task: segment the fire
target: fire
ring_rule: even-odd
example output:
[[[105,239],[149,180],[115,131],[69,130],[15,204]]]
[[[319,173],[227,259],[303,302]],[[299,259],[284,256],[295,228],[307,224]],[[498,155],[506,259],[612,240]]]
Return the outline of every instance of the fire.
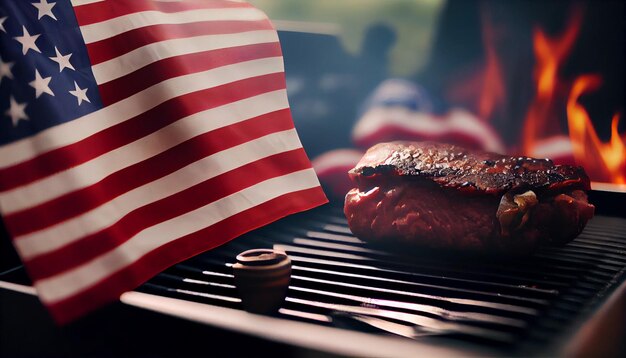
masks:
[[[558,162],[573,162],[583,166],[593,181],[621,184],[626,184],[626,136],[622,137],[618,134],[619,114],[615,114],[612,121],[610,142],[605,143],[599,138],[587,111],[579,102],[580,97],[599,88],[602,82],[600,76],[590,75],[579,76],[572,83],[560,78],[560,70],[567,60],[580,31],[583,18],[582,7],[575,6],[569,17],[564,32],[551,38],[541,28],[535,28],[533,35],[533,45],[536,61],[534,75],[536,90],[535,98],[531,103],[525,119],[522,136],[522,150],[525,155],[532,156],[550,157]],[[565,131],[559,127],[558,118],[562,118],[564,108],[566,110],[569,135],[562,135]]]
[[[535,98],[531,104],[524,123],[522,145],[523,152],[527,155],[534,155],[537,144],[542,136],[554,135],[562,131],[552,118],[558,118],[559,100],[559,70],[566,60],[577,38],[583,18],[583,12],[581,7],[577,6],[573,9],[563,33],[551,38],[541,28],[535,28],[533,35],[533,47],[536,60],[536,65],[534,73],[534,78],[537,86]]]
[[[619,114],[615,114],[612,120],[610,141],[606,144],[600,140],[586,110],[577,100],[584,94],[597,89],[601,84],[601,78],[593,75],[587,75],[578,77],[574,83],[567,104],[567,113],[570,138],[575,159],[577,163],[584,165],[594,181],[611,182],[618,184],[626,184],[626,149],[625,140],[618,134]]]
[[[506,94],[502,71],[496,47],[496,38],[497,32],[489,13],[484,6],[481,13],[482,23],[482,38],[485,49],[485,69],[484,69],[482,89],[478,102],[478,112],[479,118],[486,120],[490,119],[497,107],[503,105]]]
[[[538,97],[552,99],[554,95],[558,77],[558,70],[567,58],[577,38],[582,21],[582,13],[579,8],[575,8],[565,31],[562,35],[552,39],[547,36],[541,29],[536,28],[534,32],[534,51],[537,58],[537,69],[536,73]]]

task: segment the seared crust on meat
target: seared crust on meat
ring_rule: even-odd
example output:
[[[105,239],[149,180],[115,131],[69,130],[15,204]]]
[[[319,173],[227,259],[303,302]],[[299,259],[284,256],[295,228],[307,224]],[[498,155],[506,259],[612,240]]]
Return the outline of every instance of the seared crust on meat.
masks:
[[[577,236],[593,216],[595,208],[589,203],[585,192],[590,186],[589,179],[582,168],[555,164],[551,160],[508,156],[466,149],[452,145],[424,142],[395,142],[379,144],[369,149],[354,169],[348,173],[357,186],[348,192],[345,199],[344,212],[352,232],[360,238],[374,242],[407,243],[426,248],[465,251],[521,254],[530,252],[541,244],[565,244]]]
[[[514,157],[468,149],[452,145],[429,142],[392,142],[379,144],[370,148],[354,169],[349,172],[351,178],[360,184],[370,184],[380,175],[387,178],[389,174],[405,177],[412,177],[430,180],[445,188],[455,188],[467,193],[475,193],[502,194],[506,192],[519,192],[529,189],[537,191],[551,191],[590,190],[589,178],[581,167],[562,165],[555,165],[550,159],[537,159],[526,157]]]

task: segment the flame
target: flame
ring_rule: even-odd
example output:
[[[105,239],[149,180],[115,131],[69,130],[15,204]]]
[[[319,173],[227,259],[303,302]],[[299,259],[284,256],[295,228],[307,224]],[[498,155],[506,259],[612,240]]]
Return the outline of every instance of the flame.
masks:
[[[535,97],[528,110],[523,129],[522,150],[527,155],[533,155],[537,142],[542,136],[553,135],[561,131],[556,122],[550,119],[558,118],[559,101],[557,100],[559,87],[559,70],[567,58],[579,33],[583,18],[583,10],[579,5],[572,8],[564,33],[551,38],[542,29],[535,27],[533,34],[533,41],[536,64],[534,75],[536,86],[536,92]]]
[[[478,103],[478,112],[479,118],[486,120],[490,119],[495,110],[504,103],[506,95],[501,66],[496,48],[496,36],[497,32],[491,18],[487,7],[483,7],[481,12],[482,20],[482,39],[485,49],[485,65],[482,88]]]
[[[586,110],[578,101],[581,96],[600,87],[602,79],[598,76],[586,75],[577,78],[572,88],[567,104],[567,113],[570,138],[575,159],[577,163],[584,165],[593,180],[621,184],[626,184],[626,148],[625,141],[618,133],[619,116],[617,112],[612,119],[610,142],[605,143],[600,140]]]
[[[522,149],[524,154],[530,156],[548,156],[560,162],[572,162],[584,166],[592,181],[626,185],[626,135],[620,136],[618,129],[620,114],[615,114],[612,119],[610,140],[606,143],[599,138],[587,111],[579,102],[580,97],[599,88],[602,82],[602,77],[594,75],[585,75],[577,77],[572,83],[559,78],[559,73],[570,53],[579,34],[583,18],[583,10],[581,6],[574,6],[562,33],[551,38],[540,28],[535,28],[533,34],[533,45],[536,61],[534,75],[536,93],[527,113],[522,134]],[[557,119],[562,117],[564,106],[566,110],[569,135],[565,137]]]
[[[567,58],[579,33],[582,20],[582,13],[579,8],[575,8],[570,18],[565,31],[562,35],[552,39],[548,37],[541,29],[535,27],[534,36],[534,51],[538,62],[536,76],[538,88],[538,97],[544,97],[551,98],[554,94],[558,76],[558,71],[562,64]]]

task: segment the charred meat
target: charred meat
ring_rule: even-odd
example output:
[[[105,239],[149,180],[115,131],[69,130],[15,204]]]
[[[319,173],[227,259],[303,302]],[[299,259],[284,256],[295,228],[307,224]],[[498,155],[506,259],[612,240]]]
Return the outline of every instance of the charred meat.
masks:
[[[392,242],[397,241],[415,244],[423,247],[494,252],[529,252],[540,244],[569,242],[580,233],[594,212],[594,206],[588,203],[585,191],[590,189],[589,179],[582,168],[555,164],[551,160],[522,157],[511,157],[493,153],[465,149],[457,146],[428,142],[392,142],[372,146],[349,174],[356,187],[349,191],[345,199],[344,211],[351,229],[355,235],[367,240]]]

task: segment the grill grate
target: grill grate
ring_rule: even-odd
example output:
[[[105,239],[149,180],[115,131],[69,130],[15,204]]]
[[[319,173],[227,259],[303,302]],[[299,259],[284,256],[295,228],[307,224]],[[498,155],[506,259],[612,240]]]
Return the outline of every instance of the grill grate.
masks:
[[[230,267],[238,253],[251,248],[277,248],[288,252],[293,264],[292,279],[287,299],[279,313],[280,318],[291,319],[381,333],[371,327],[383,319],[398,327],[409,327],[412,336],[425,340],[452,340],[492,347],[510,352],[535,352],[558,339],[574,321],[596,306],[599,300],[624,281],[626,266],[626,219],[596,216],[578,238],[564,247],[544,247],[529,258],[507,258],[505,262],[492,259],[443,259],[439,257],[420,257],[412,260],[371,247],[352,235],[339,207],[326,206],[309,212],[293,216],[245,235],[217,249],[190,259],[167,270],[140,287],[140,291],[238,309],[242,309]]]

